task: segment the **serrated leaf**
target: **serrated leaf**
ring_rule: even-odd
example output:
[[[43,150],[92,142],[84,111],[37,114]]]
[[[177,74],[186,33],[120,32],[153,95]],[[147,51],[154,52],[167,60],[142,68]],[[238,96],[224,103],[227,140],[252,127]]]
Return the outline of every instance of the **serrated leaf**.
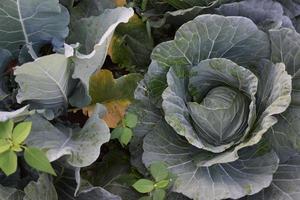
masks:
[[[126,145],[129,143],[133,135],[132,130],[128,128],[122,128],[122,132],[119,139],[120,143]]]
[[[154,189],[153,196],[153,200],[164,200],[166,196],[166,192],[164,190],[160,189],[156,189],[155,191]]]
[[[154,185],[156,189],[157,188],[162,189],[166,188],[169,184],[170,181],[168,179],[166,180],[162,180],[158,182]]]
[[[169,172],[166,165],[162,162],[157,162],[150,165],[150,172],[152,176],[155,180],[157,182],[158,182],[164,179],[168,178]]]
[[[151,192],[154,188],[154,182],[150,180],[146,179],[141,179],[139,180],[133,184],[133,186],[138,192],[143,193],[147,193]]]
[[[5,151],[9,150],[11,145],[9,141],[5,139],[0,139],[0,155],[1,157],[1,153],[5,152]]]
[[[0,167],[3,172],[8,176],[14,173],[17,169],[17,157],[16,153],[11,150],[8,150],[1,154],[0,155]]]
[[[30,133],[32,125],[32,122],[21,122],[23,123],[19,123],[14,129],[12,135],[12,139],[14,144],[20,144],[27,138]]]
[[[11,120],[7,120],[9,121],[1,122],[0,123],[0,139],[2,139],[11,138],[14,125],[14,122]]]
[[[124,121],[126,126],[130,128],[134,128],[137,124],[138,120],[137,115],[136,115],[132,113],[127,113],[125,116]]]
[[[59,4],[58,0],[48,0],[38,1],[30,0],[26,1],[20,0],[2,0],[0,3],[0,7],[2,11],[0,14],[0,21],[2,22],[1,31],[1,37],[0,48],[7,49],[12,52],[14,58],[17,58],[21,48],[27,48],[26,51],[30,53],[33,58],[36,58],[39,49],[43,44],[52,43],[57,49],[63,46],[64,39],[68,34],[69,14],[66,8]]]
[[[27,163],[28,164],[32,167],[40,171],[42,171],[56,176],[56,174],[49,161],[44,152],[37,148],[31,147],[29,147],[25,149],[24,154],[24,158]]]

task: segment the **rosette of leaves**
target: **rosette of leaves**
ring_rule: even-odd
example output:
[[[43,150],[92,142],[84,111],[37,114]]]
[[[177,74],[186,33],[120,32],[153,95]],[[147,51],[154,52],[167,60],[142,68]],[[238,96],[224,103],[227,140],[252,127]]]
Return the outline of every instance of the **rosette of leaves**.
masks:
[[[172,190],[193,199],[201,200],[232,199],[248,198],[269,200],[290,199],[299,199],[299,184],[297,180],[300,168],[299,161],[299,114],[298,73],[300,62],[297,56],[300,51],[300,36],[296,31],[287,28],[273,29],[267,32],[261,31],[250,19],[243,17],[226,17],[218,15],[202,15],[183,25],[176,33],[174,40],[159,44],[152,52],[152,61],[148,71],[136,90],[136,99],[140,101],[130,110],[136,112],[139,116],[139,123],[135,129],[134,138],[131,144],[132,162],[141,172],[153,163],[159,161],[165,162],[170,170],[177,178],[174,183]]]

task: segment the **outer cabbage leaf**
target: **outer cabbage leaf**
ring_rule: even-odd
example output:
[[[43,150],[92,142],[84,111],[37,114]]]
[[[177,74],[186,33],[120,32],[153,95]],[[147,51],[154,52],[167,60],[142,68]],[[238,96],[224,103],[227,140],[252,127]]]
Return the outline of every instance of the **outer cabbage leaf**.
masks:
[[[143,147],[145,151],[143,155],[143,161],[147,166],[156,161],[163,161],[168,165],[168,169],[176,175],[177,177],[173,187],[173,191],[182,193],[190,198],[200,200],[214,199],[239,198],[248,195],[254,194],[258,192],[271,184],[273,174],[277,168],[279,160],[275,152],[266,152],[269,148],[264,144],[260,144],[244,149],[239,152],[240,159],[233,162],[218,164],[208,167],[197,167],[193,159],[201,150],[192,146],[183,138],[175,133],[173,129],[164,122],[160,122],[160,125],[145,137]]]
[[[13,119],[15,121],[20,121],[25,118],[27,118],[25,117],[34,113],[34,111],[30,111],[28,110],[29,106],[27,106],[29,105],[25,106],[17,110],[8,112],[4,111],[0,111],[0,121],[8,121],[6,120]]]
[[[96,70],[101,68],[105,60],[110,42],[114,32],[115,28],[121,23],[127,23],[129,19],[134,13],[131,8],[117,8],[115,9],[108,9],[104,11],[102,15],[96,16],[92,16],[88,18],[83,18],[77,21],[73,24],[68,42],[73,43],[79,42],[80,44],[79,49],[76,49],[74,57],[72,57],[72,61],[74,65],[74,72],[72,75],[72,79],[79,79],[81,83],[77,87],[76,91],[72,98],[70,99],[70,103],[75,106],[80,107],[86,106],[90,103],[91,99],[88,94],[89,82],[90,77]]]
[[[1,12],[0,10],[0,31],[1,35],[0,48],[8,49],[13,54],[14,58],[18,57],[20,50],[20,46],[24,46],[33,58],[37,58],[38,50],[43,44],[51,43],[55,48],[59,48],[63,46],[64,40],[68,34],[69,14],[66,8],[60,5],[58,0],[45,0],[41,1],[37,0],[2,0],[0,3]]]
[[[12,57],[11,53],[7,50],[3,49],[0,49],[0,101],[4,98],[6,97],[6,88],[4,78],[5,75],[4,74],[9,63],[12,59],[11,57]]]
[[[52,118],[57,115],[66,110],[68,103],[68,99],[71,95],[75,84],[75,81],[71,79],[72,69],[68,63],[68,59],[64,55],[56,54],[46,56],[42,57],[32,62],[28,63],[16,68],[14,73],[16,76],[16,82],[19,84],[20,88],[18,91],[17,99],[18,103],[22,103],[24,101],[28,102],[33,108],[38,109],[45,109],[50,112],[48,118]]]
[[[294,200],[298,200],[300,197],[300,185],[299,181],[300,175],[300,158],[299,154],[292,156],[288,161],[279,165],[278,169],[274,175],[273,180],[271,184],[268,188],[264,189],[260,192],[254,195],[242,198],[242,200]]]
[[[23,200],[24,194],[23,192],[14,188],[6,187],[5,187],[1,185],[0,186],[0,196],[1,200]]]
[[[88,166],[94,162],[98,157],[100,153],[100,148],[102,144],[108,142],[110,137],[109,129],[104,121],[100,118],[104,116],[106,111],[104,106],[98,104],[93,115],[86,123],[82,129],[76,128],[69,128],[61,124],[53,125],[49,122],[41,117],[36,115],[28,119],[33,122],[31,133],[27,139],[26,142],[27,145],[37,147],[45,151],[47,156],[50,161],[54,161],[63,156],[67,156],[67,160],[69,164],[75,167],[83,167]]]
[[[286,64],[287,71],[292,77],[292,102],[287,111],[283,113],[278,116],[278,123],[272,127],[272,128],[266,136],[267,136],[280,158],[281,162],[285,162],[291,156],[295,153],[295,150],[299,151],[300,149],[299,140],[300,142],[300,130],[299,121],[300,117],[299,113],[300,109],[300,92],[299,94],[300,84],[299,80],[300,74],[300,60],[298,55],[300,54],[300,35],[296,31],[284,28],[277,30],[278,29],[270,30],[270,34],[272,47],[272,62],[282,62]]]
[[[32,181],[24,188],[25,196],[23,200],[42,200],[40,199],[49,200],[58,200],[58,197],[54,186],[52,182],[52,178],[49,175],[45,174],[41,174],[37,182]]]
[[[216,9],[219,14],[227,16],[243,16],[251,19],[256,24],[261,28],[266,29],[282,27],[294,28],[293,24],[290,18],[285,15],[281,4],[272,0],[248,0],[246,1],[236,2],[228,4],[224,4],[220,6],[220,7]]]

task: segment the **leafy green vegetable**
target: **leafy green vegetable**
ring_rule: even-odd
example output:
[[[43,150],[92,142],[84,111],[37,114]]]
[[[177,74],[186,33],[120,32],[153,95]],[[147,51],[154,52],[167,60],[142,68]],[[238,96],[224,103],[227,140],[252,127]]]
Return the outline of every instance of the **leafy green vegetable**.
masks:
[[[139,180],[133,184],[133,186],[138,192],[142,193],[146,193],[151,192],[154,188],[154,182],[150,181],[152,180],[145,179],[141,179]]]

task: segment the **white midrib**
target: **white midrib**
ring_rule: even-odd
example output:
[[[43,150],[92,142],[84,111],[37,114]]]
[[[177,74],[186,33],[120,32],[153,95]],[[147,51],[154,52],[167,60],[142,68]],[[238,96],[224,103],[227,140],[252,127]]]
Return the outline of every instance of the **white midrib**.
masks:
[[[21,11],[20,4],[20,0],[17,0],[17,5],[18,13],[20,21],[21,26],[23,31],[23,34],[25,39],[26,45],[29,50],[29,52],[33,59],[34,59],[38,58],[30,43],[29,38],[28,40],[27,34],[24,23]]]
[[[43,73],[45,73],[48,78],[49,78],[56,84],[60,91],[64,99],[65,103],[68,103],[68,99],[65,93],[63,88],[61,87],[59,82],[53,77],[52,76],[52,75],[48,73],[49,72],[43,69],[43,68],[38,65],[37,65]]]

